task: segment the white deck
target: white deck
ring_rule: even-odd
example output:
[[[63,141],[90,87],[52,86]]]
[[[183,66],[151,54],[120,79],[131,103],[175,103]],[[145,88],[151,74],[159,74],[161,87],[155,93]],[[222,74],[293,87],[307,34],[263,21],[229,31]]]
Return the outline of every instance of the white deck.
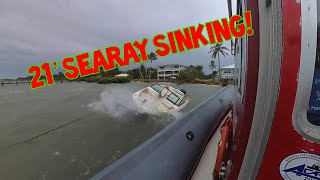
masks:
[[[183,93],[177,89],[172,88],[171,86],[166,87],[162,86],[165,87],[161,90],[160,94],[150,87],[147,87],[141,90],[140,90],[133,94],[133,99],[137,105],[142,106],[142,108],[148,112],[153,113],[162,112],[166,112],[179,111],[183,108],[185,107],[189,100],[187,96]],[[173,103],[166,99],[172,94],[175,95],[179,104]]]
[[[219,126],[219,127],[208,143],[203,154],[197,167],[191,179],[192,180],[213,180],[212,174],[216,160],[216,157],[218,148],[218,144],[221,138],[221,130],[220,132],[221,126],[227,117],[231,117],[231,111],[222,122]]]

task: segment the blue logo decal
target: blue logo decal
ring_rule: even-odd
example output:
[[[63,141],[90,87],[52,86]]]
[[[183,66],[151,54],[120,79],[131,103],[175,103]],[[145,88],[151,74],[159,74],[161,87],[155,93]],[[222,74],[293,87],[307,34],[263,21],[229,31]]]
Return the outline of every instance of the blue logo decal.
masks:
[[[312,154],[306,153],[297,153],[299,154],[294,154],[289,156],[282,161],[280,165],[280,173],[284,179],[289,180],[301,180],[301,178],[305,178],[302,180],[320,180],[320,156]]]
[[[318,180],[320,180],[320,171],[319,166],[318,166],[314,164],[311,168],[310,166],[306,166],[306,164],[302,164],[304,165],[301,165],[291,168],[283,170],[285,172],[290,172],[294,173],[298,176],[303,176],[312,178]]]

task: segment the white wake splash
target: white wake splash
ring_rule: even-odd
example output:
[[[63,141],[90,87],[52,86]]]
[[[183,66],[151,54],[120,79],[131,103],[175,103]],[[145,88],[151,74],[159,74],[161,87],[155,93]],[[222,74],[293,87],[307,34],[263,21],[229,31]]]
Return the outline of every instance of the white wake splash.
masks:
[[[130,92],[127,88],[107,87],[100,95],[100,99],[89,104],[88,107],[93,110],[99,112],[111,114],[112,116],[119,117],[130,114],[134,114],[135,115],[145,113],[141,108],[137,107],[133,100],[132,96],[133,92]]]

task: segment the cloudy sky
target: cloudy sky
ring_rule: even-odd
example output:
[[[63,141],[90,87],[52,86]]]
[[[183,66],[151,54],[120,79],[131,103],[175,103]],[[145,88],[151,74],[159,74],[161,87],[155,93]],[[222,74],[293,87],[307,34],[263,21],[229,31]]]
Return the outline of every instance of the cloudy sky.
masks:
[[[27,70],[30,65],[54,60],[61,61],[63,57],[78,54],[83,52],[114,45],[120,46],[124,43],[130,41],[140,40],[145,37],[152,39],[155,35],[160,33],[164,34],[169,31],[225,17],[227,17],[227,5],[226,0],[165,0],[159,1],[147,0],[47,0],[0,0],[0,79],[7,78],[15,78],[21,76],[27,76]],[[210,58],[208,52],[209,46],[175,55],[169,55],[159,59],[153,66],[171,63],[177,63],[185,65],[200,64],[205,67],[205,73],[209,72],[208,66]],[[231,56],[222,59],[222,66],[232,64],[233,60]],[[151,46],[147,50],[154,50]],[[230,46],[226,42],[225,46]]]

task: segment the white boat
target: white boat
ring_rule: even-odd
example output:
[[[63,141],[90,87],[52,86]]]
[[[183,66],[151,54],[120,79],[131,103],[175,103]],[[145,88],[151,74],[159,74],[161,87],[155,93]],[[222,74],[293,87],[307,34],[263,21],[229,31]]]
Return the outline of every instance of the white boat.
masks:
[[[188,102],[189,98],[185,95],[186,91],[184,90],[179,90],[172,87],[168,85],[161,85],[156,83],[149,87],[143,88],[145,89],[140,90],[133,94],[133,99],[136,104],[141,107],[148,112],[166,112],[179,111],[185,107]]]

